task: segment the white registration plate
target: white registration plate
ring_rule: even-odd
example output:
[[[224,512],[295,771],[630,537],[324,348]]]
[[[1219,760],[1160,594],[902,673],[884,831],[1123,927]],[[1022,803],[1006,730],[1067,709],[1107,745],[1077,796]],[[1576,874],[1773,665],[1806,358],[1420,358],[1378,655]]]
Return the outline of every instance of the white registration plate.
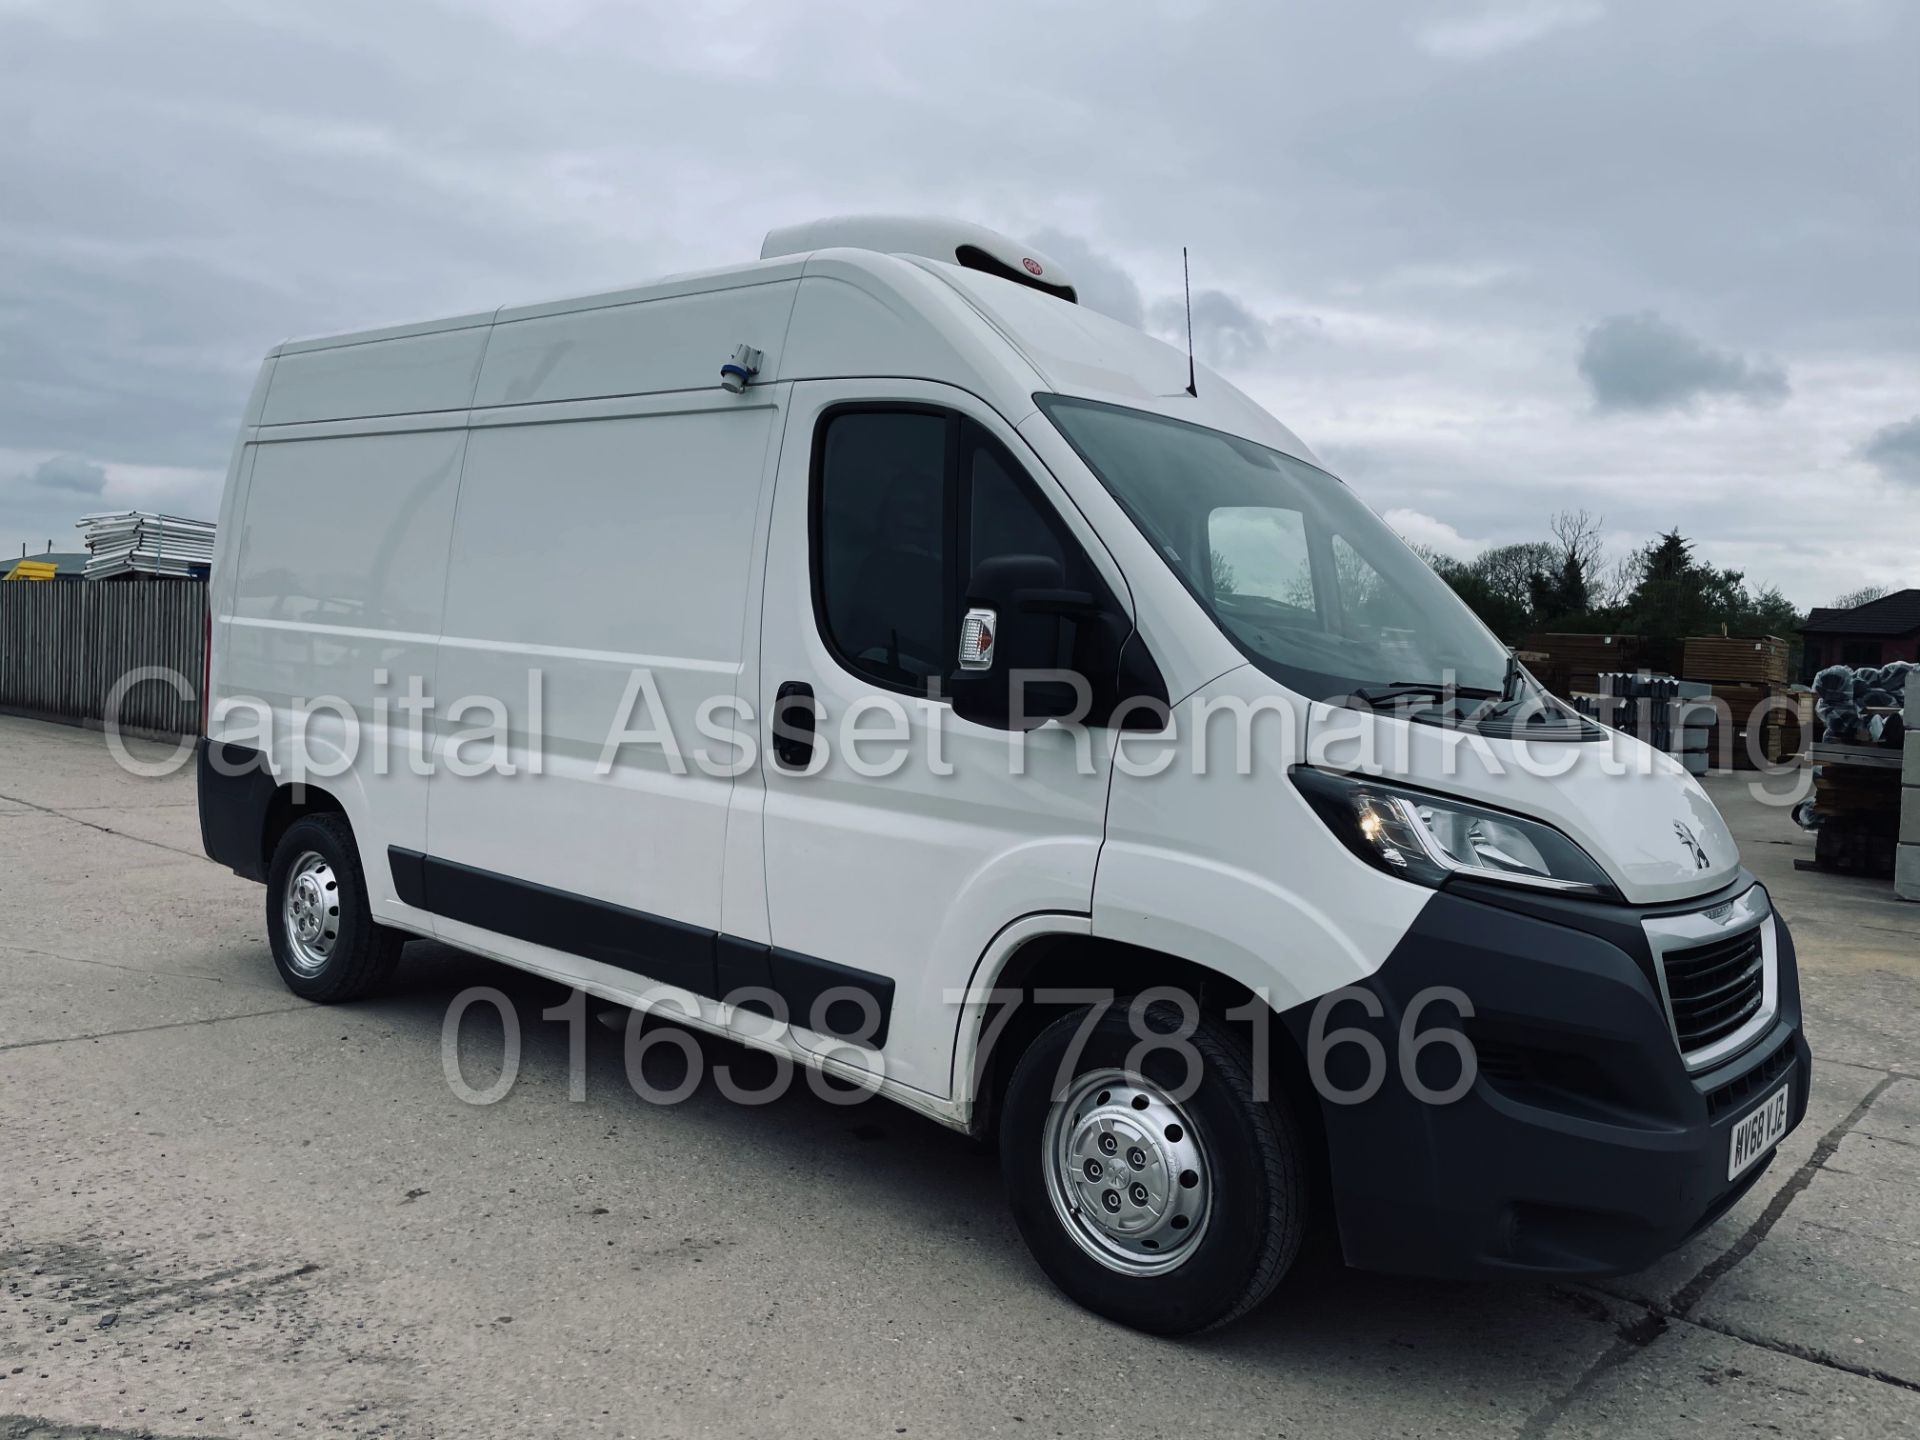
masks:
[[[1791,1085],[1789,1081],[1734,1125],[1731,1137],[1727,1179],[1731,1181],[1748,1169],[1773,1148],[1787,1131]]]

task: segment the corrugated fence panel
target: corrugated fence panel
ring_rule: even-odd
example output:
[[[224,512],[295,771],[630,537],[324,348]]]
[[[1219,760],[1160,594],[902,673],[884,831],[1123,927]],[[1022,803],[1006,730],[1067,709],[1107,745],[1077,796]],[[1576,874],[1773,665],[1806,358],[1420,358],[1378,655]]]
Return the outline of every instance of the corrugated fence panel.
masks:
[[[137,579],[121,581],[0,582],[0,707],[83,722],[102,722],[116,699],[117,723],[130,729],[192,735],[198,731],[205,658],[207,587],[201,580]],[[132,678],[140,671],[154,672],[146,679]]]
[[[43,582],[0,582],[0,704],[35,712],[79,718],[84,713],[87,676],[84,660],[84,586],[78,582],[51,581]]]

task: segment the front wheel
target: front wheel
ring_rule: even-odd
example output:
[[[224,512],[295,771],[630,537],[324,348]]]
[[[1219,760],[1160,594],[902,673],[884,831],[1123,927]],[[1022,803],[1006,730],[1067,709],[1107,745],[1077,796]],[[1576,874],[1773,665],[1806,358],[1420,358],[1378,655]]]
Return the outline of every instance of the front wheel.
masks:
[[[1297,1131],[1283,1110],[1260,1096],[1245,1047],[1226,1025],[1206,1016],[1182,1042],[1179,1008],[1161,1001],[1138,1008],[1143,1029],[1156,1038],[1144,1048],[1124,1000],[1094,1022],[1073,1052],[1088,1011],[1073,1011],[1041,1033],[1023,1055],[1009,1084],[1001,1132],[1003,1172],[1016,1222],[1038,1263],[1067,1295],[1097,1313],[1147,1332],[1172,1335],[1196,1332],[1233,1320],[1265,1299],[1292,1265],[1306,1229],[1306,1161]]]

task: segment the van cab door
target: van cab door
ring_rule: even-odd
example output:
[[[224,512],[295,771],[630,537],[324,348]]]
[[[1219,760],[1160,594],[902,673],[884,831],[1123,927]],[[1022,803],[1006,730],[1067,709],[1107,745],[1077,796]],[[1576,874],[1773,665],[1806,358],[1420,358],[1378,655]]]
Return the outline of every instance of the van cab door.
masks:
[[[767,548],[756,717],[764,795],[763,840],[771,952],[744,956],[723,982],[748,980],[763,965],[803,1044],[846,1055],[845,1035],[877,1045],[885,1078],[941,1097],[951,1094],[950,1061],[960,1008],[949,992],[965,990],[996,933],[1015,920],[1046,911],[1087,916],[1105,820],[1110,758],[1100,732],[1050,721],[1022,735],[959,718],[945,698],[957,670],[966,581],[974,566],[995,554],[1043,554],[1059,559],[1069,580],[1101,594],[1124,635],[1131,619],[1117,567],[1012,427],[971,395],[933,383],[825,381],[795,385],[777,478]]]

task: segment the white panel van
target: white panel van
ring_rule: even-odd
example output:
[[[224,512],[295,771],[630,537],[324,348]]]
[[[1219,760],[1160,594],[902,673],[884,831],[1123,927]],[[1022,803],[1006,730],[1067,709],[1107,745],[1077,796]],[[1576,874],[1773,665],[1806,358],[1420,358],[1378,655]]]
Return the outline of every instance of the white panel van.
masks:
[[[1077,1301],[1145,1330],[1186,1333],[1236,1317],[1272,1291],[1319,1220],[1354,1265],[1434,1275],[1615,1272],[1645,1265],[1732,1206],[1805,1113],[1810,1075],[1791,938],[1703,790],[1673,761],[1560,705],[1298,437],[1190,356],[1079,306],[1069,274],[1009,238],[955,222],[859,219],[775,231],[756,263],[608,294],[277,347],[247,408],[221,508],[199,804],[208,855],[264,885],[273,959],[292,991],[324,1003],[368,994],[411,936],[431,936],[632,1008],[771,1051],[999,1144],[1012,1211],[1040,1266]]]

